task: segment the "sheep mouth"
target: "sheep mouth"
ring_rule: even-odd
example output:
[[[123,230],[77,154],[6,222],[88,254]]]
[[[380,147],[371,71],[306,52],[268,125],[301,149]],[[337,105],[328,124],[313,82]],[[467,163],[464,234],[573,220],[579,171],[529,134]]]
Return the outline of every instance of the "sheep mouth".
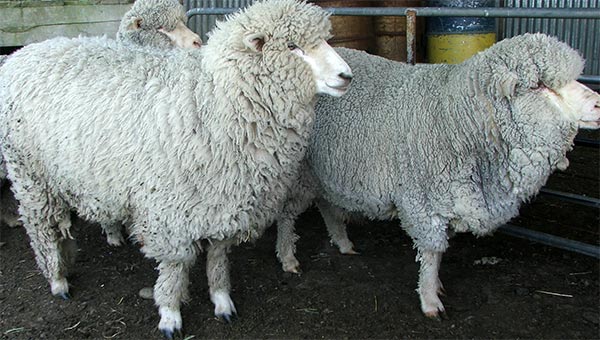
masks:
[[[345,85],[334,86],[327,84],[326,84],[328,87],[338,91],[345,92],[349,89],[350,85],[349,84]]]

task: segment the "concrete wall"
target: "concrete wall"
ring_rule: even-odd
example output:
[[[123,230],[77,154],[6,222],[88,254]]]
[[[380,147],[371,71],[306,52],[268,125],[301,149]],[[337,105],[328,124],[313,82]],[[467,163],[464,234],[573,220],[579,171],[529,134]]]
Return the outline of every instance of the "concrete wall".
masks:
[[[64,1],[46,0],[40,1],[26,0],[22,1],[8,0],[0,0],[0,46],[21,46],[59,36],[75,37],[81,35],[91,36],[104,35],[114,37],[123,14],[131,7],[132,0],[96,0]]]

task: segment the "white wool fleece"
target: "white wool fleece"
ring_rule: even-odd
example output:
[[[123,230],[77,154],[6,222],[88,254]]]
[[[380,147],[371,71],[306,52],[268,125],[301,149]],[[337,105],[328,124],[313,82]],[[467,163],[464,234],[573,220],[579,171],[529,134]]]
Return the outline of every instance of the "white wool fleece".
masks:
[[[317,7],[294,1],[284,0],[258,4],[218,25],[207,45],[199,50],[158,51],[151,49],[130,50],[106,38],[55,39],[27,46],[13,55],[0,72],[1,140],[11,179],[25,219],[42,214],[53,220],[61,220],[70,206],[87,219],[102,223],[129,222],[131,235],[142,244],[145,254],[158,260],[188,259],[195,254],[194,240],[234,238],[241,241],[257,237],[272,222],[291,183],[297,176],[298,165],[304,154],[314,115],[315,85],[310,67],[288,49],[288,41],[306,47],[328,37],[330,26],[326,13]],[[257,32],[265,37],[261,53],[250,51],[242,39]],[[47,199],[49,207],[39,206],[39,201]],[[310,30],[297,31],[309,24]],[[293,18],[285,14],[294,11]],[[32,185],[41,189],[31,191]]]
[[[477,235],[486,234],[516,215],[520,204],[538,192],[552,171],[566,162],[565,153],[570,150],[578,123],[567,119],[545,97],[540,84],[551,89],[560,88],[576,78],[583,69],[583,60],[576,51],[554,38],[539,34],[528,34],[500,42],[460,65],[406,65],[354,50],[341,48],[337,50],[354,71],[354,85],[343,98],[320,98],[316,107],[317,117],[307,156],[309,173],[304,175],[304,185],[298,187],[296,197],[306,196],[307,182],[314,182],[313,189],[333,205],[377,219],[400,218],[403,227],[414,240],[419,249],[442,252],[447,248],[448,228],[461,232],[470,231]]]

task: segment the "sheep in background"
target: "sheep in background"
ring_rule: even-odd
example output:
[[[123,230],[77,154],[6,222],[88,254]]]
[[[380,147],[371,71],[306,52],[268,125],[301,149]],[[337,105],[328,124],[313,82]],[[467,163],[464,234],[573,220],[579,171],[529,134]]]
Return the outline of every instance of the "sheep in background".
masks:
[[[208,44],[200,49],[173,49],[165,52],[150,48],[131,49],[106,38],[54,39],[28,46],[13,54],[0,71],[0,143],[24,225],[30,238],[38,265],[49,282],[53,294],[68,298],[67,269],[63,260],[62,244],[71,238],[69,212],[72,207],[85,219],[103,224],[126,223],[130,234],[145,255],[158,261],[159,274],[154,289],[154,298],[160,314],[159,329],[169,338],[182,329],[180,303],[188,298],[188,272],[196,258],[201,240],[208,240],[207,271],[211,299],[215,305],[215,314],[228,320],[236,311],[229,294],[230,288],[227,254],[229,246],[259,237],[281,211],[284,199],[297,178],[300,162],[306,150],[314,116],[313,107],[317,93],[340,96],[347,91],[352,75],[348,66],[326,42],[331,26],[326,12],[314,5],[293,0],[260,2],[218,23]]]
[[[122,19],[116,36],[118,41],[130,44],[134,46],[151,46],[159,48],[169,49],[174,47],[187,48],[199,48],[202,44],[200,37],[186,26],[187,18],[183,6],[176,0],[137,0],[128,12],[126,12]]]
[[[600,123],[599,95],[575,81],[585,63],[576,51],[556,39],[540,34],[527,34],[502,41],[459,65],[408,65],[349,49],[336,49],[354,71],[356,85],[341,99],[320,98],[316,106],[316,120],[301,178],[278,220],[277,253],[285,271],[298,272],[299,264],[294,255],[296,236],[292,228],[296,218],[315,200],[334,242],[344,254],[353,251],[345,229],[344,219],[348,212],[359,213],[371,219],[385,220],[399,218],[402,227],[414,241],[421,267],[418,288],[422,310],[426,316],[437,318],[445,309],[438,296],[442,288],[438,273],[442,255],[448,246],[450,232],[471,232],[478,236],[488,234],[518,214],[519,205],[536,194],[552,172],[569,166],[565,153],[570,150],[578,127],[597,129]]]

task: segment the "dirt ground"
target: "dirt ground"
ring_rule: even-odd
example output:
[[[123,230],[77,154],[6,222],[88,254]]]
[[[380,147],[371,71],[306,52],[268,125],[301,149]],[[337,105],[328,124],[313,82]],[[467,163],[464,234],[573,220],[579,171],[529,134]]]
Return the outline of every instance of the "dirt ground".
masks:
[[[350,225],[350,235],[361,255],[341,256],[329,242],[323,222],[314,208],[303,215],[298,224],[298,256],[304,273],[300,276],[283,273],[274,255],[275,231],[273,227],[256,244],[239,246],[231,253],[233,289],[232,294],[240,317],[229,325],[213,317],[213,306],[209,300],[203,258],[199,260],[191,276],[191,302],[182,308],[186,339],[323,338],[331,339],[396,338],[480,338],[591,339],[600,338],[600,287],[598,259],[538,244],[498,233],[493,236],[478,239],[466,234],[456,235],[444,257],[440,274],[447,294],[443,299],[449,319],[440,322],[425,319],[420,312],[416,289],[418,269],[411,241],[395,222],[372,222]],[[80,249],[75,269],[70,277],[72,299],[67,302],[50,295],[48,284],[38,271],[24,229],[0,227],[0,339],[162,339],[157,327],[159,317],[152,301],[138,297],[139,288],[152,285],[156,277],[155,263],[143,257],[133,244],[114,249],[107,245],[98,226],[77,220],[74,233]],[[542,195],[522,208],[521,215],[510,222],[595,245],[599,244],[600,213],[598,209],[572,204]],[[554,173],[547,187],[599,198],[599,148],[577,147],[570,153],[571,167],[565,172]],[[598,140],[598,133],[586,136]],[[499,260],[495,265],[485,260]]]

